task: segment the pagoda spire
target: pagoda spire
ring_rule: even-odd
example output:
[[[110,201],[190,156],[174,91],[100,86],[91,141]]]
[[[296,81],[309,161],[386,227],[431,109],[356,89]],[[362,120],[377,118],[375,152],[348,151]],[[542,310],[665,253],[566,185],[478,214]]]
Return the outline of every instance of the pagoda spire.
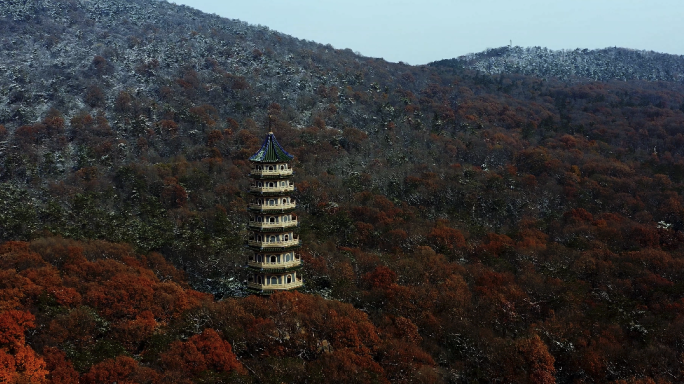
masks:
[[[298,235],[294,231],[299,225],[297,216],[291,212],[296,208],[296,200],[290,196],[294,189],[294,184],[291,180],[293,173],[290,162],[294,159],[277,141],[273,132],[269,131],[260,149],[249,159],[252,165],[249,176],[252,180],[249,191],[251,196],[248,208],[250,214],[248,247],[254,253],[248,257],[247,267],[249,272],[247,288],[252,293],[266,295],[279,291],[296,289],[303,286],[303,280],[301,275],[302,261],[300,256],[296,251],[302,246]]]
[[[277,141],[273,132],[269,132],[266,137],[260,149],[253,155],[249,159],[253,164],[258,163],[285,163],[284,165],[293,160],[294,156],[288,153]]]

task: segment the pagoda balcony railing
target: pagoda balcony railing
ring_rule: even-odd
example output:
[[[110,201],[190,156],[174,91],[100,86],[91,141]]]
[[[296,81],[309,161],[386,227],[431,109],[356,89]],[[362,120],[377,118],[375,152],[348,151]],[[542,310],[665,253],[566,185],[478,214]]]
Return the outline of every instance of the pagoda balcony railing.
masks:
[[[284,176],[290,176],[294,173],[292,169],[279,170],[261,170],[253,169],[250,171],[250,175],[257,176],[267,177],[269,176],[273,177]]]
[[[260,284],[256,282],[248,282],[248,288],[259,290],[287,290],[297,288],[303,286],[303,279],[298,276],[294,281],[290,283],[274,284]]]
[[[249,209],[267,212],[268,211],[277,212],[285,210],[288,210],[296,208],[296,202],[297,201],[293,200],[289,203],[282,203],[278,204],[278,200],[274,205],[263,203],[265,204],[251,203],[249,205]]]
[[[291,220],[291,221],[275,223],[268,222],[264,222],[250,221],[249,223],[249,227],[257,229],[262,229],[266,230],[273,229],[280,229],[297,227],[299,223],[298,224],[298,220]]]
[[[248,266],[265,270],[274,269],[283,269],[301,266],[302,264],[302,259],[296,259],[288,262],[276,263],[266,262],[248,261]]]
[[[270,187],[262,186],[260,187],[256,185],[250,185],[250,192],[269,193],[287,193],[292,192],[296,189],[294,185],[282,186]]]
[[[301,245],[301,241],[297,238],[291,240],[281,241],[276,241],[270,242],[254,240],[249,240],[248,245],[252,247],[260,248],[268,250],[270,248],[286,248]]]

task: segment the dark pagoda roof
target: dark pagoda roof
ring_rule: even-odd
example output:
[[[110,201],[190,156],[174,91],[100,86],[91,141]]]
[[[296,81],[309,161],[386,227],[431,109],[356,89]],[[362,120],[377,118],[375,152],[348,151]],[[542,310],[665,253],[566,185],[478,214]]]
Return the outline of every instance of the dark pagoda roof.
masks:
[[[254,162],[271,163],[288,162],[292,160],[294,156],[285,151],[277,141],[273,133],[269,132],[264,141],[260,149],[248,159]]]

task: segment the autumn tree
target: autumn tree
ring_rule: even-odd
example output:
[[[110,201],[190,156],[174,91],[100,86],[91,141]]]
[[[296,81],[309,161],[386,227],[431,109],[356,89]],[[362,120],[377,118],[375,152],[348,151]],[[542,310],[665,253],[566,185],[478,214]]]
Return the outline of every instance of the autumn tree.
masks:
[[[172,344],[169,351],[161,355],[161,360],[167,370],[179,371],[197,378],[202,373],[206,371],[212,371],[218,373],[229,373],[234,372],[238,374],[246,374],[245,368],[237,361],[236,356],[233,354],[231,344],[221,339],[217,332],[212,329],[206,329],[200,334],[193,336],[185,342],[176,342]]]
[[[18,383],[22,382],[31,383],[45,383],[47,373],[45,361],[37,355],[31,347],[26,344],[24,333],[29,329],[35,327],[35,317],[28,312],[16,310],[7,310],[0,313],[0,380],[9,383]]]

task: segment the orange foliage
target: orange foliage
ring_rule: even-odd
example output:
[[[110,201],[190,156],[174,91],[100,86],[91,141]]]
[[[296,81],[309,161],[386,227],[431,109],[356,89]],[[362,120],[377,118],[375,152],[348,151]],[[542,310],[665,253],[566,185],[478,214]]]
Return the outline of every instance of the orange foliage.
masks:
[[[81,382],[85,384],[118,383],[124,383],[128,384],[139,383],[143,384],[152,383],[158,383],[160,375],[150,368],[142,367],[133,359],[125,356],[120,356],[114,359],[109,359],[93,366],[87,373],[82,376]]]
[[[212,329],[205,329],[202,334],[196,335],[192,337],[186,342],[177,342],[173,343],[169,351],[165,353],[160,357],[166,369],[178,371],[195,376],[205,371],[209,370],[221,373],[226,373],[234,371],[246,375],[246,371],[238,361],[232,351],[231,345],[226,341],[222,340],[220,336]]]
[[[526,382],[532,384],[552,384],[556,383],[555,375],[556,371],[554,365],[555,359],[549,352],[545,343],[536,334],[532,337],[518,340],[515,345],[521,364],[517,368],[523,371],[515,374],[514,382]]]
[[[174,208],[180,208],[184,207],[187,203],[188,197],[186,190],[179,184],[177,179],[173,177],[168,177],[164,179],[164,186],[161,197],[163,202],[167,207]]]
[[[389,268],[385,266],[378,266],[375,270],[366,274],[361,278],[366,282],[373,288],[389,288],[392,284],[396,283],[397,277],[396,273]]]
[[[442,381],[437,372],[425,369],[436,365],[432,358],[429,354],[422,350],[415,344],[397,340],[392,340],[383,344],[380,349],[379,358],[379,362],[385,371],[388,379],[393,383],[413,383],[419,381],[429,383],[437,383]]]
[[[434,246],[437,251],[447,253],[465,247],[465,239],[463,235],[459,230],[446,226],[445,221],[438,221],[436,226],[431,231],[428,235],[428,239]]]
[[[342,350],[335,350],[331,353],[323,355],[313,363],[316,366],[312,369],[322,380],[343,383],[358,383],[362,384],[381,383],[385,384],[390,382],[383,377],[384,372],[381,366],[369,356],[359,356],[346,348]]]
[[[26,345],[24,333],[27,329],[35,327],[34,321],[35,317],[31,314],[27,312],[16,310],[8,310],[0,313],[0,382],[13,383],[45,383],[45,377],[49,372],[45,369],[46,363],[39,357],[38,357],[32,348]]]
[[[487,244],[482,244],[477,248],[478,252],[488,253],[495,256],[499,256],[505,251],[511,248],[514,244],[513,240],[509,237],[505,235],[490,233],[486,235]]]
[[[46,363],[46,368],[49,372],[47,378],[51,384],[79,384],[79,376],[78,372],[74,368],[72,363],[66,359],[65,353],[58,349],[53,347],[46,347],[43,351],[43,357]]]
[[[55,238],[38,240],[32,244],[21,242],[8,242],[0,245],[0,342],[0,363],[5,368],[0,370],[7,382],[45,382],[46,378],[55,383],[78,383],[78,375],[64,353],[57,348],[65,343],[83,351],[92,348],[105,333],[129,351],[139,352],[161,326],[210,298],[207,294],[186,290],[180,273],[172,267],[158,254],[151,254],[146,257],[133,255],[131,248],[97,241],[89,244]],[[156,382],[159,376],[154,370],[140,366],[133,360],[124,356],[95,364],[80,382],[100,383],[109,380],[128,382]],[[45,313],[41,313],[41,330],[36,337],[44,346],[45,362],[25,343],[24,334],[25,330],[34,326],[35,318],[31,313],[13,308],[36,309],[38,304],[59,308],[46,319]],[[230,362],[218,352],[228,353],[227,345],[221,344],[221,350],[212,350],[208,345],[210,339],[198,339],[197,347],[207,353],[210,366],[225,369]],[[169,281],[163,282],[149,267],[155,267],[157,273]],[[180,285],[172,280],[179,280]]]

